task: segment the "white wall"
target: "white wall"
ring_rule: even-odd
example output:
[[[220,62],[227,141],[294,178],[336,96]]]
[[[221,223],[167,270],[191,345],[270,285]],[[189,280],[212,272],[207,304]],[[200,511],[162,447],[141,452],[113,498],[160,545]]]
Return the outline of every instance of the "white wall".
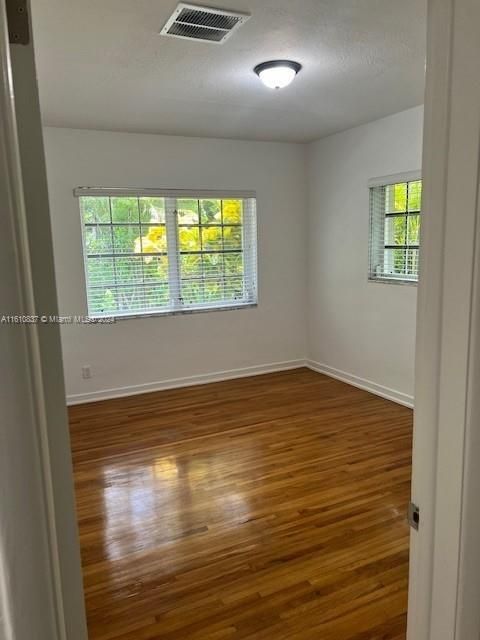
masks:
[[[413,395],[416,306],[416,287],[411,285],[380,284],[367,281],[368,261],[369,197],[367,183],[370,178],[421,169],[423,107],[418,107],[323,139],[308,146],[309,211],[308,236],[308,280],[309,302],[308,325],[309,358],[319,368],[361,384],[368,380],[376,390],[408,402]]]
[[[80,185],[256,190],[258,214],[259,305],[251,309],[119,321],[111,326],[63,326],[62,337],[67,393],[70,397],[87,393],[79,399],[94,398],[96,392],[140,385],[153,385],[174,379],[243,368],[268,366],[274,363],[302,360],[306,353],[306,226],[307,212],[305,150],[304,145],[237,141],[47,128],[45,140],[60,313],[66,315],[87,313],[80,221],[78,203],[72,193],[73,188]],[[81,379],[81,366],[85,364],[91,365],[93,377],[89,380]]]
[[[146,390],[188,378],[235,370],[260,371],[278,363],[294,364],[307,357],[314,367],[407,403],[413,398],[416,303],[416,287],[367,282],[369,218],[368,179],[421,168],[423,108],[419,107],[325,138],[310,145],[237,141],[47,128],[45,138],[60,311],[62,315],[87,314],[78,204],[71,191],[81,185],[232,189],[256,189],[258,200],[259,305],[257,309],[118,321],[114,326],[64,326],[62,332],[67,393],[72,400],[83,400],[114,391]],[[93,376],[89,381],[81,379],[81,365],[91,365]]]

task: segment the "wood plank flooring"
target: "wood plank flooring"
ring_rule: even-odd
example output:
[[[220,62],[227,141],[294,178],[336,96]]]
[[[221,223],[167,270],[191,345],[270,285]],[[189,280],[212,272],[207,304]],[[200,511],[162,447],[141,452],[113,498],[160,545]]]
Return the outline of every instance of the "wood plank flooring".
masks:
[[[298,370],[70,407],[70,419],[85,590],[90,640],[405,640],[408,558],[408,528],[405,520],[410,481],[412,411],[304,368]]]

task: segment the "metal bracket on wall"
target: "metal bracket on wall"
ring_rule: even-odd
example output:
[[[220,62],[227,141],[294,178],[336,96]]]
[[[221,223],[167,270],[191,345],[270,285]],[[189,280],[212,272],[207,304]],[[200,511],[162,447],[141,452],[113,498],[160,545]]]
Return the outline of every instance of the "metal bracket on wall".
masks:
[[[412,502],[410,502],[408,508],[408,521],[410,526],[415,530],[419,530],[420,518],[420,510],[418,506]]]
[[[28,9],[27,4],[27,0],[6,0],[6,8],[9,36],[9,42],[12,44],[19,44],[26,45],[30,43],[30,33]]]

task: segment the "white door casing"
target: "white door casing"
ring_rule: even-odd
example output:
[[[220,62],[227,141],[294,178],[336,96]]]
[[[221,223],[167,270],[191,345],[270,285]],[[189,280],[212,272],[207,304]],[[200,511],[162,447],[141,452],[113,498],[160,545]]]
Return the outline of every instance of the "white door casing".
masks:
[[[477,69],[480,56],[480,3],[476,0],[429,0],[423,176],[424,183],[421,272],[418,300],[415,407],[412,500],[420,506],[420,530],[411,534],[411,548],[408,635],[409,640],[477,640],[479,632],[463,626],[465,610],[463,602],[467,595],[460,560],[471,566],[472,554],[463,543],[474,519],[465,520],[468,497],[464,491],[469,472],[465,464],[471,453],[470,448],[475,427],[472,402],[478,399],[473,378],[472,359],[480,325],[472,321],[474,310],[474,290],[479,287],[475,276],[479,260],[477,241],[480,134],[480,76]]]
[[[0,637],[4,640],[86,640],[87,636],[73,490],[73,482],[59,333],[58,326],[2,324],[0,328],[0,427]],[[34,60],[33,43],[9,45],[6,15],[6,0],[0,0],[0,180],[2,232],[0,239],[1,245],[0,314],[57,315],[56,293],[42,134]]]
[[[0,564],[0,638],[10,640],[25,637],[36,637],[40,640],[60,640],[56,602],[54,571],[50,552],[47,502],[43,480],[41,446],[36,410],[32,351],[34,336],[25,326],[0,324]],[[1,74],[0,103],[0,190],[1,210],[0,263],[2,276],[0,282],[1,315],[16,313],[29,307],[28,294],[25,290],[25,279],[28,262],[21,239],[21,227],[25,222],[13,96],[5,7],[3,1],[0,5],[0,62]]]

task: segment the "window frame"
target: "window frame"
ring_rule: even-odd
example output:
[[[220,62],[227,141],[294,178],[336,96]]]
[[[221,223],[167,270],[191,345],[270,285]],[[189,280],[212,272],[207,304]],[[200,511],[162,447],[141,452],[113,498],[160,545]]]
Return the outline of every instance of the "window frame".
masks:
[[[86,303],[89,318],[114,318],[118,320],[235,310],[254,308],[258,306],[258,270],[257,247],[258,243],[257,202],[256,192],[244,190],[211,190],[132,188],[82,187],[74,188],[73,193],[78,200],[82,240],[82,257],[84,268]],[[168,259],[168,283],[170,288],[175,282],[174,293],[167,308],[138,311],[99,313],[89,312],[89,292],[88,255],[85,244],[85,229],[88,225],[84,223],[81,202],[81,197],[130,197],[134,198],[149,197],[163,198],[165,202],[165,223],[167,246],[165,254]],[[243,281],[245,295],[243,300],[223,301],[185,304],[179,295],[182,281],[179,260],[181,253],[178,247],[178,233],[181,226],[178,221],[176,202],[181,199],[191,199],[242,200],[245,208],[245,201],[253,200],[253,208],[248,215],[244,215],[241,226],[242,231]],[[140,257],[145,254],[132,252],[115,254],[112,248],[112,257]],[[115,227],[115,223],[110,222],[103,225],[109,228]],[[199,230],[203,227],[199,216]],[[226,253],[223,249],[213,253]],[[139,232],[143,226],[139,220]],[[221,223],[218,226],[232,226]]]
[[[419,273],[415,278],[405,277],[405,274],[386,274],[378,275],[374,273],[374,253],[380,249],[375,246],[374,238],[374,234],[379,232],[379,229],[374,230],[375,225],[374,220],[374,214],[372,200],[372,190],[379,187],[386,188],[392,185],[422,181],[422,177],[421,170],[406,172],[374,178],[368,181],[369,203],[368,251],[368,282],[380,284],[390,284],[412,286],[418,286]],[[388,214],[383,211],[382,226],[381,232],[384,234],[385,222],[388,218],[405,217],[408,225],[408,216],[419,216],[421,225],[422,208],[420,211],[408,212],[408,198],[407,200],[407,211]],[[420,251],[420,241],[418,245],[386,245],[383,239],[382,244],[383,260],[385,260],[385,252],[388,248],[399,249],[411,248]]]

